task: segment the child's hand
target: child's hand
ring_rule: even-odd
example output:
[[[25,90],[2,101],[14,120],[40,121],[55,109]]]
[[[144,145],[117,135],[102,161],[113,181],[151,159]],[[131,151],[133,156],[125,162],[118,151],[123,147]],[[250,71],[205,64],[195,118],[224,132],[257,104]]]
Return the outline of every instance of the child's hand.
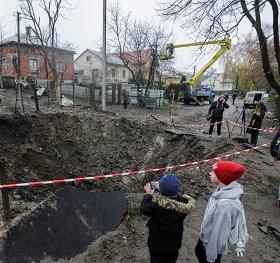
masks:
[[[154,193],[154,189],[151,188],[151,184],[149,183],[147,183],[144,187],[145,192],[148,194],[153,194]]]

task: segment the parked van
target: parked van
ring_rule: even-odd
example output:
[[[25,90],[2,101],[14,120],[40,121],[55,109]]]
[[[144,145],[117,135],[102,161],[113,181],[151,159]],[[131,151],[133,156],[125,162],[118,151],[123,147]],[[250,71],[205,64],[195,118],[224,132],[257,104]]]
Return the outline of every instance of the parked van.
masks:
[[[247,93],[244,100],[244,107],[247,108],[254,108],[256,106],[256,102],[259,101],[264,102],[262,103],[267,104],[268,102],[268,94],[266,92],[262,91],[249,91],[251,92],[247,92]]]

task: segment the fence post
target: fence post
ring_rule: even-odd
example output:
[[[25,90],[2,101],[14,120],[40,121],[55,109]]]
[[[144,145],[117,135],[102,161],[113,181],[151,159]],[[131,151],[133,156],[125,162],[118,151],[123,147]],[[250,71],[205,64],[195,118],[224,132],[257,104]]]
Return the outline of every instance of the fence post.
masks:
[[[228,133],[228,140],[231,141],[232,141],[232,135],[230,129],[229,122],[230,121],[226,120],[227,129]]]
[[[3,202],[4,218],[6,221],[10,221],[11,217],[10,208],[9,196],[8,191],[7,189],[1,189],[2,198]],[[6,167],[6,160],[2,158],[0,160],[0,180],[1,184],[7,184],[7,180]]]
[[[72,84],[73,92],[72,96],[73,94],[72,98],[73,102],[73,107],[75,107],[75,83],[73,80]]]

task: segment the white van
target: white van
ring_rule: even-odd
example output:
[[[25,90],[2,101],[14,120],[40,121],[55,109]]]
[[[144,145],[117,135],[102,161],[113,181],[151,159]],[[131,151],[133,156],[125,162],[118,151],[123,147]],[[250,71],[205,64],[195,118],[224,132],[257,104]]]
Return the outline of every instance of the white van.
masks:
[[[256,106],[256,102],[259,101],[264,102],[262,103],[267,104],[268,102],[268,93],[267,93],[263,91],[249,91],[251,92],[247,92],[247,93],[244,100],[244,107],[247,108],[254,108]]]

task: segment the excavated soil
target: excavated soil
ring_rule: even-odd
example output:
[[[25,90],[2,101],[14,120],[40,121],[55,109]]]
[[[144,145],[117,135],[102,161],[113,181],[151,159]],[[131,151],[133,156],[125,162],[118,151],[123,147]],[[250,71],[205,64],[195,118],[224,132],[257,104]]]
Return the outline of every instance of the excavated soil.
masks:
[[[183,135],[166,132],[167,126],[150,117],[151,112],[140,109],[139,114],[135,114],[136,108],[126,114],[123,110],[117,108],[120,113],[116,115],[116,106],[113,113],[99,115],[89,110],[77,115],[74,111],[57,113],[17,115],[8,115],[0,117],[0,154],[5,158],[8,181],[13,182],[24,182],[106,174],[117,172],[139,170],[145,168],[164,167],[168,165],[195,161],[238,150],[242,147],[235,143],[228,143],[226,137],[217,138],[202,134],[200,129],[186,129]],[[266,263],[279,262],[280,248],[279,208],[275,205],[275,191],[279,176],[279,164],[273,164],[266,148],[259,152],[253,152],[232,158],[246,165],[247,170],[243,181],[245,192],[243,199],[247,217],[249,231],[253,238],[248,244],[244,259],[238,259],[232,251],[223,262],[268,262]],[[117,178],[84,183],[75,186],[94,191],[125,191],[128,202],[128,215],[117,230],[99,238],[82,253],[67,259],[55,260],[47,256],[42,262],[88,262],[149,262],[149,256],[146,244],[147,237],[146,218],[140,215],[139,208],[145,182],[158,179],[162,173],[153,173],[141,176]],[[206,202],[212,190],[207,175],[211,163],[197,167],[191,167],[175,172],[182,180],[182,192],[188,193],[197,199],[197,209],[186,218],[183,242],[178,262],[196,262],[194,251]],[[39,203],[63,186],[48,186],[33,188],[20,188],[10,191],[12,214],[12,225]],[[175,120],[181,119],[181,123],[200,121],[204,118],[200,108],[195,109],[196,113],[190,116],[189,107],[179,109],[174,115]],[[157,115],[168,120],[168,114],[157,111]],[[10,227],[1,222],[2,234]],[[266,137],[261,137],[259,141],[266,141]]]

